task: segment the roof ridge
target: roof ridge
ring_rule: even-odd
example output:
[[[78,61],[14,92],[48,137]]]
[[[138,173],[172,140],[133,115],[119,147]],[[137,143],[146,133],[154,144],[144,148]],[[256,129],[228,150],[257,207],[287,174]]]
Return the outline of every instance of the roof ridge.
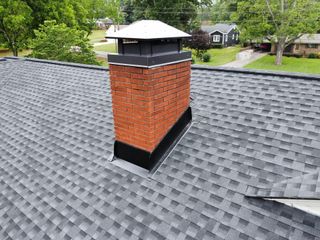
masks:
[[[258,69],[250,69],[238,68],[222,67],[218,67],[204,66],[196,64],[194,64],[190,67],[193,69],[198,70],[219,71],[231,72],[238,73],[251,74],[258,75],[283,77],[296,78],[298,79],[301,78],[312,80],[319,80],[320,82],[320,74],[310,74],[295,72],[275,71],[264,70]]]
[[[84,64],[67,62],[52,60],[48,60],[32,58],[18,57],[5,57],[5,59],[17,60],[33,62],[43,63],[57,65],[74,67],[81,68],[96,70],[109,71],[109,68],[95,65]]]

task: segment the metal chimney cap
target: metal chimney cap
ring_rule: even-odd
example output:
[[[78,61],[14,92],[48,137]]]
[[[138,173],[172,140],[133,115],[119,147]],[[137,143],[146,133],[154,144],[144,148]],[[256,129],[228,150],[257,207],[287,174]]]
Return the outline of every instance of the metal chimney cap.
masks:
[[[105,38],[126,39],[146,40],[157,39],[163,39],[182,38],[186,38],[191,37],[190,35],[169,25],[157,20],[140,20],[142,21],[137,21],[133,23],[127,27],[117,32],[112,33]]]

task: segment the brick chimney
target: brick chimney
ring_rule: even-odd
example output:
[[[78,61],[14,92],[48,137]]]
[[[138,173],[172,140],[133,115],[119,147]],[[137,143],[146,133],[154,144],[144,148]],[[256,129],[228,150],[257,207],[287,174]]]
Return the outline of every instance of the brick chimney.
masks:
[[[159,21],[143,20],[139,21],[108,37],[118,39],[118,55],[109,55],[110,75],[115,133],[116,139],[114,149],[115,156],[150,170],[163,158],[184,131],[191,120],[190,97],[190,83],[191,53],[183,51],[181,41],[189,35]]]

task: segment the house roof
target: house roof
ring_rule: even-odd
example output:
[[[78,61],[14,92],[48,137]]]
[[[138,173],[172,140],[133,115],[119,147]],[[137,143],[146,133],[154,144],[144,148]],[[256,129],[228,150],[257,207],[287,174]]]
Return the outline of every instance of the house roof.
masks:
[[[216,31],[218,31],[225,34],[230,32],[235,26],[236,28],[236,24],[231,24],[220,23],[213,25],[201,26],[201,28],[204,32],[205,31],[209,33],[212,33]]]
[[[190,35],[173,27],[162,22],[157,20],[140,20],[142,21],[137,21],[131,24],[127,27],[126,28],[116,32],[112,33],[111,33],[106,37],[110,38],[135,39],[156,39],[179,38],[185,38],[190,37]]]
[[[286,205],[247,194],[248,187],[268,188],[273,184],[319,172],[320,168],[320,133],[319,129],[320,111],[320,76],[278,74],[270,72],[230,70],[193,67],[191,86],[193,122],[190,128],[168,157],[154,173],[146,178],[116,165],[117,160],[110,162],[113,157],[113,123],[108,72],[105,68],[36,60],[9,59],[0,63],[0,194],[0,239],[233,239],[320,239],[320,218]]]
[[[310,44],[320,44],[320,34],[305,34],[303,35],[299,38],[295,40],[295,43]]]
[[[270,187],[266,188],[262,188],[250,187],[247,192],[247,194],[256,197],[281,198],[304,199],[315,199],[320,200],[320,172],[318,171],[305,174],[300,174],[299,176],[286,179],[282,181],[272,183]]]

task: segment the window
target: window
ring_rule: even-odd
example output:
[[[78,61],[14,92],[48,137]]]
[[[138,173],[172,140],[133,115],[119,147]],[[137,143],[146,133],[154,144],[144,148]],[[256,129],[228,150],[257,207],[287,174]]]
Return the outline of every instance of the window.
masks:
[[[239,37],[238,33],[237,35],[236,33],[236,41],[238,41]]]
[[[213,42],[220,42],[220,35],[213,35]]]
[[[228,34],[226,34],[225,37],[225,42],[228,42]]]
[[[318,44],[308,44],[307,43],[306,48],[318,48]]]
[[[297,50],[299,50],[299,46],[301,45],[297,44],[295,46],[296,51]]]
[[[233,33],[232,38],[233,41],[235,37],[235,36]]]

